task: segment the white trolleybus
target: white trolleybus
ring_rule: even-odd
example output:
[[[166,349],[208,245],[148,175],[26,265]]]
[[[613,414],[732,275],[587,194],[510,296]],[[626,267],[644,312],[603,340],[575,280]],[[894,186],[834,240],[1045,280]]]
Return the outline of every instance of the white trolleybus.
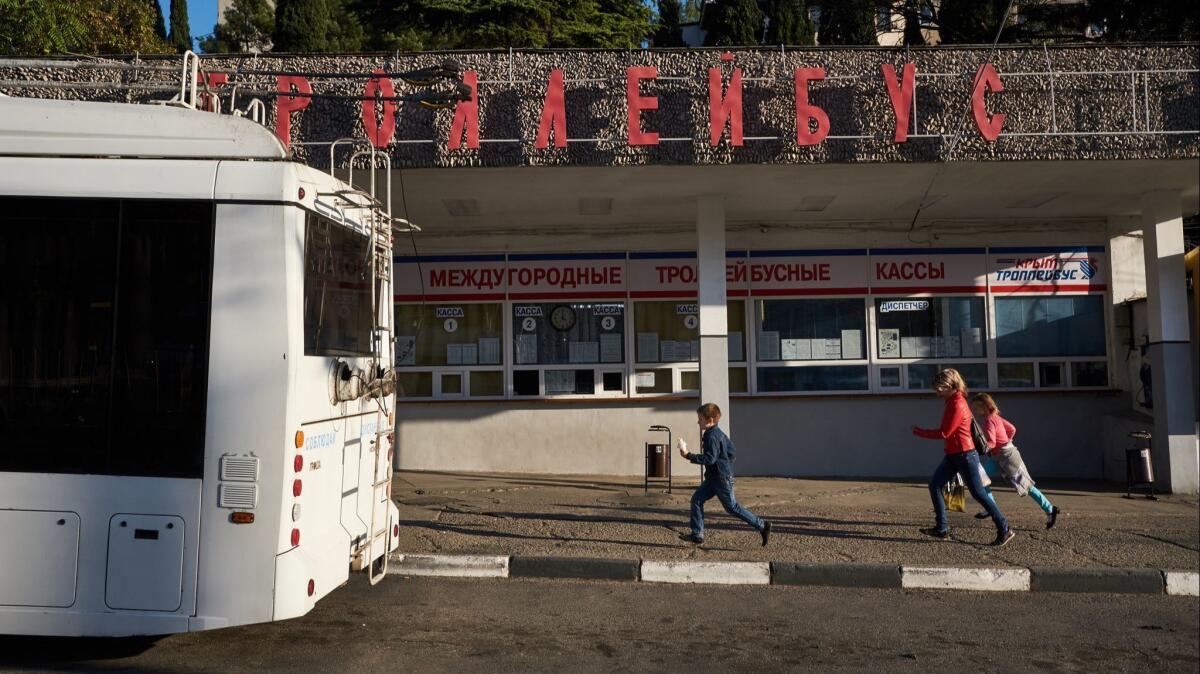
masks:
[[[0,634],[149,636],[300,617],[357,569],[381,579],[398,533],[398,514],[390,498],[394,382],[390,287],[392,220],[372,195],[288,159],[275,135],[248,119],[168,106],[0,98]]]

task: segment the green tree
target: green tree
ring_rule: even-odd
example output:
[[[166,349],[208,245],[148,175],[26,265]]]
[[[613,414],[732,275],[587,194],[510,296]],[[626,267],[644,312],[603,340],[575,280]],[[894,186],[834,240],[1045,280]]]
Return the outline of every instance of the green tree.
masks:
[[[827,0],[821,4],[820,18],[817,39],[820,45],[876,45],[878,42],[874,24],[876,4],[873,0]]]
[[[275,24],[272,39],[274,51],[296,53],[328,51],[332,19],[326,0],[277,0],[275,8]]]
[[[940,41],[944,44],[988,44],[994,40],[1001,15],[1008,4],[1007,0],[942,0],[937,17]]]
[[[653,34],[654,26],[650,9],[640,0],[359,0],[354,7],[364,23],[372,26],[372,32],[366,43],[367,48],[382,50],[409,50],[572,47],[637,48]]]
[[[146,0],[151,10],[153,18],[155,32],[161,40],[166,41],[168,36],[164,17],[160,3],[156,0]]]
[[[759,45],[763,36],[764,16],[756,0],[718,0],[706,6],[701,19],[701,27],[706,31],[705,46],[738,46]]]
[[[1200,41],[1200,18],[1193,0],[1089,0],[1086,15],[1088,22],[1101,30],[1100,39],[1108,41]]]
[[[170,7],[170,25],[169,42],[180,53],[192,49],[192,42],[188,23],[187,0],[171,0]]]
[[[774,45],[810,45],[814,43],[814,32],[812,23],[804,0],[768,0],[766,14],[768,23],[765,44]]]
[[[275,12],[269,0],[234,0],[222,19],[214,28],[213,34],[202,39],[200,43],[202,50],[206,53],[237,53],[270,49],[272,35],[275,27]]]
[[[363,51],[367,42],[367,34],[357,13],[343,0],[326,0],[331,21],[329,30],[327,34],[327,52],[351,53]]]
[[[76,2],[57,0],[0,0],[0,55],[96,54],[129,53],[163,53],[169,50],[168,46],[156,33],[153,11],[144,0],[83,0]]]
[[[684,9],[681,0],[657,0],[657,21],[656,28],[653,38],[653,47],[684,47],[681,24]]]

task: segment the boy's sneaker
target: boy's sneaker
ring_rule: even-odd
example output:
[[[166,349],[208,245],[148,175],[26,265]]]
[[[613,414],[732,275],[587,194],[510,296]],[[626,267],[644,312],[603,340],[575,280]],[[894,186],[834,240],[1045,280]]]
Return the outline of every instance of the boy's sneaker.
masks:
[[[1046,525],[1046,529],[1048,530],[1054,527],[1056,523],[1057,518],[1061,511],[1057,506],[1052,506],[1052,510],[1047,514]]]
[[[1002,547],[1005,545],[1015,537],[1015,533],[1010,529],[998,535],[991,545],[994,547]]]
[[[771,523],[768,521],[764,521],[764,526],[760,533],[762,540],[762,546],[764,547],[768,544],[771,531]]]
[[[985,510],[977,512],[974,516],[975,519],[979,519],[981,520],[990,518],[992,516]]]
[[[695,533],[688,533],[680,534],[679,538],[684,541],[690,542],[697,545],[703,544],[704,540],[703,537],[697,536]]]
[[[940,530],[934,527],[929,528],[924,528],[920,529],[920,533],[938,539],[947,539],[949,536],[949,530]]]

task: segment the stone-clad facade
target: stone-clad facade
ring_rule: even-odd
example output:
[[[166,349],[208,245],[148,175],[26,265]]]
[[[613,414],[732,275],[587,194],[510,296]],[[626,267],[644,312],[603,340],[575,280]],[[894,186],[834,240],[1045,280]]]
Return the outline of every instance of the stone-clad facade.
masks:
[[[447,149],[453,112],[402,104],[397,110],[395,141],[388,147],[394,166],[410,168],[467,166],[701,164],[776,164],[990,160],[1034,160],[1188,158],[1200,157],[1200,54],[1195,45],[1154,46],[881,49],[735,49],[732,62],[723,62],[719,50],[692,50],[462,52],[443,54],[324,56],[276,55],[203,57],[203,68],[306,73],[315,94],[362,95],[371,70],[401,71],[454,59],[477,73],[481,147]],[[319,166],[328,163],[327,141],[365,135],[360,101],[319,97],[292,118],[292,146],[297,157]],[[708,68],[742,68],[745,145],[731,148],[727,132],[718,146],[709,145]],[[797,145],[794,69],[824,67],[827,79],[810,84],[810,103],[829,113],[830,137],[814,147]],[[879,66],[916,64],[916,128],[906,143],[893,142],[895,116]],[[642,113],[643,127],[658,132],[663,140],[656,146],[630,146],[627,141],[626,68],[655,65],[659,78],[641,83],[641,95],[658,97],[658,110]],[[987,94],[988,111],[1006,114],[1003,132],[997,143],[985,142],[976,129],[970,105],[972,79],[982,63],[995,63],[1005,91]],[[551,69],[564,71],[568,148],[534,148]],[[0,80],[39,78],[125,82],[174,81],[178,72],[76,70],[56,72],[5,68],[0,60]],[[7,87],[0,89],[11,95],[68,96],[112,100],[164,97],[168,94],[96,89],[88,91]],[[246,90],[277,89],[271,75],[232,75],[241,86],[239,108],[247,102]],[[413,90],[397,80],[396,91],[401,95]]]
[[[446,145],[454,112],[404,104],[397,108],[396,133],[389,150],[395,167],[618,166],[625,164],[819,163],[1032,160],[1113,160],[1117,158],[1179,158],[1200,156],[1200,51],[1190,46],[952,48],[896,49],[738,49],[728,63],[714,50],[584,50],[393,55],[303,55],[213,56],[203,59],[203,68],[307,73],[315,95],[359,96],[364,92],[367,73],[380,68],[392,73],[454,59],[479,75],[480,147],[450,151]],[[366,138],[359,101],[317,97],[292,120],[294,154],[317,165],[327,163],[328,151],[320,143],[343,137]],[[714,67],[742,67],[746,144],[733,149],[726,134],[717,147],[709,144],[708,69]],[[801,146],[796,143],[796,108],[792,72],[801,68],[824,67],[828,78],[810,85],[810,102],[829,113],[831,136],[819,145]],[[642,83],[642,95],[658,97],[659,109],[642,114],[644,128],[658,132],[663,140],[657,146],[630,146],[626,140],[626,67],[656,66],[659,79]],[[893,143],[895,119],[880,65],[917,65],[916,129],[906,143]],[[980,137],[970,112],[972,77],[985,61],[995,65],[1005,90],[988,95],[989,112],[1006,114],[1001,140],[990,144]],[[568,148],[533,148],[552,68],[564,71]],[[67,77],[143,83],[179,77],[173,72],[67,71]],[[106,100],[165,96],[96,89],[87,92],[7,87],[10,95],[81,96]],[[276,90],[274,76],[229,76],[244,87],[238,101],[246,103],[245,90]],[[15,71],[0,64],[0,80],[64,78],[64,72]],[[413,89],[396,81],[397,95]],[[328,77],[338,73],[360,73],[359,77]]]

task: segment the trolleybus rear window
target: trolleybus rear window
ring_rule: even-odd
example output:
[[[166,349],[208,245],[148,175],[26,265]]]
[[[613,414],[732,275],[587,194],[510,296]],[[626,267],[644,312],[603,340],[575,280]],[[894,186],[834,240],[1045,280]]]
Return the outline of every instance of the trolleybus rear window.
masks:
[[[373,331],[370,254],[368,237],[310,213],[306,219],[304,299],[305,355],[338,356],[372,355],[372,329]]]
[[[205,202],[0,197],[0,471],[103,474],[198,478],[202,477],[213,239],[213,205]]]

